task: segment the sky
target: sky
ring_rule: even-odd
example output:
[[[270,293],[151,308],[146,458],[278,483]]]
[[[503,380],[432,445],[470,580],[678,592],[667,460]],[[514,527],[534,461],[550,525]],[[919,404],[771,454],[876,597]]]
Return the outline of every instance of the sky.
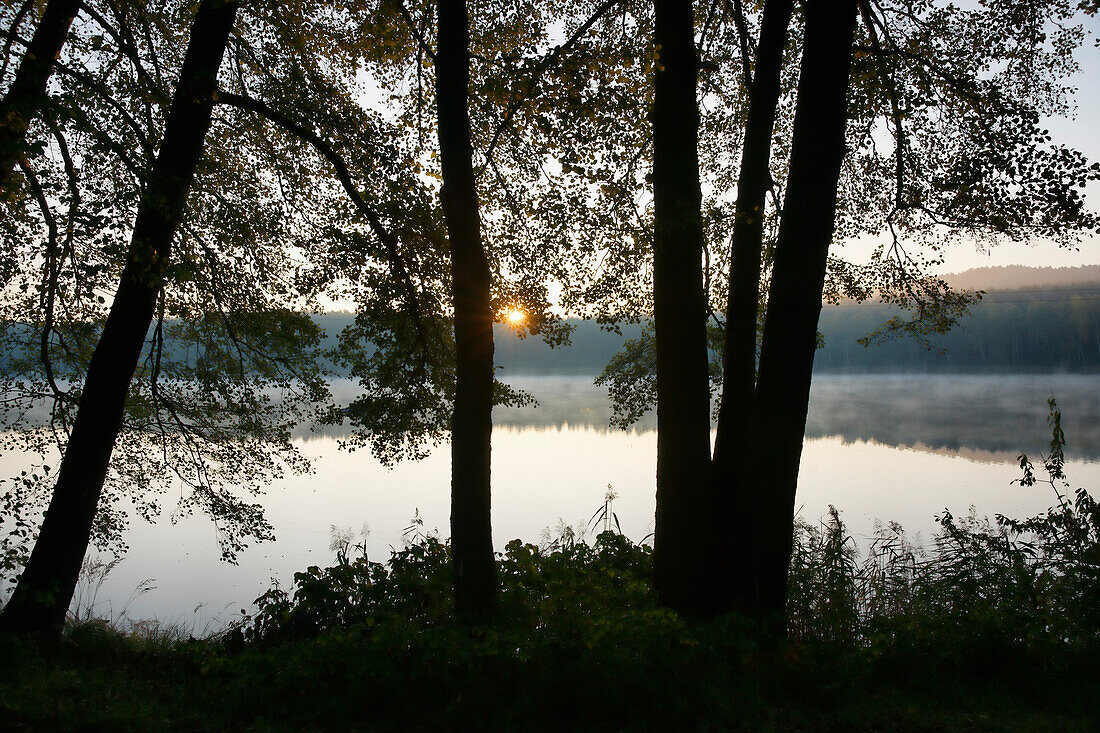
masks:
[[[1075,114],[1068,118],[1049,118],[1044,121],[1055,143],[1067,145],[1082,152],[1089,161],[1100,162],[1100,47],[1094,44],[1100,36],[1100,17],[1084,18],[1087,37],[1076,56],[1082,70],[1067,81],[1077,89]],[[1100,264],[1100,236],[1082,241],[1076,250],[1061,248],[1048,242],[1037,242],[1030,244],[1008,243],[982,249],[963,241],[943,250],[944,263],[931,269],[936,273],[952,273],[980,267],[1019,265],[1042,267],[1072,267]],[[851,262],[862,262],[868,259],[873,248],[883,240],[879,237],[869,237],[862,241],[845,243],[840,255]],[[1100,180],[1086,187],[1085,196],[1086,204],[1092,211],[1100,211]],[[332,307],[351,307],[348,303]],[[973,0],[961,0],[964,6]],[[380,100],[384,95],[377,91]],[[365,77],[362,82],[370,84]]]
[[[1052,118],[1045,121],[1054,141],[1078,149],[1091,161],[1100,161],[1100,49],[1093,42],[1100,37],[1100,18],[1094,16],[1085,23],[1089,36],[1077,55],[1082,70],[1069,81],[1078,91],[1076,96],[1077,110],[1074,119]],[[944,264],[935,269],[941,273],[957,272],[976,267],[1022,265],[1050,267],[1065,267],[1100,264],[1100,237],[1082,242],[1078,251],[1066,250],[1047,243],[1038,243],[1030,246],[1021,244],[1004,244],[983,252],[963,243],[946,250]],[[1093,211],[1100,210],[1100,182],[1093,182],[1085,191],[1086,204]],[[845,256],[854,256],[854,251],[846,246]]]

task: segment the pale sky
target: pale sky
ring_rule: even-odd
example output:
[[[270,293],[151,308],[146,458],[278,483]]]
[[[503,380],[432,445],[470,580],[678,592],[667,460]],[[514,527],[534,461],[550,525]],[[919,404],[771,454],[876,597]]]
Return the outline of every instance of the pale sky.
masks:
[[[1086,155],[1090,162],[1100,161],[1100,49],[1093,44],[1100,35],[1100,18],[1093,17],[1085,23],[1089,36],[1076,56],[1083,70],[1070,81],[1078,90],[1076,97],[1077,113],[1074,119],[1054,118],[1046,121],[1053,140],[1077,149]],[[1009,265],[1016,264],[1051,267],[1064,267],[1100,264],[1100,237],[1082,242],[1078,251],[1060,249],[1048,243],[1040,243],[1033,245],[1001,245],[985,252],[979,252],[973,246],[957,245],[945,252],[945,262],[938,270],[945,273],[956,272],[976,267]],[[1093,182],[1086,190],[1085,196],[1087,204],[1093,211],[1100,210],[1100,182]],[[854,251],[848,250],[846,254],[853,257]]]
[[[1084,153],[1090,162],[1100,161],[1100,48],[1093,44],[1100,35],[1100,17],[1085,18],[1084,23],[1087,33],[1086,40],[1076,55],[1082,71],[1068,81],[1076,89],[1076,114],[1071,118],[1053,118],[1044,120],[1055,142],[1068,145]],[[1051,267],[1068,267],[1100,264],[1100,237],[1082,242],[1076,251],[1060,248],[1045,242],[1030,244],[1002,244],[990,249],[981,250],[963,242],[944,250],[944,263],[934,270],[941,273],[957,272],[976,267],[1015,265]],[[852,262],[866,261],[871,250],[881,239],[869,238],[864,242],[847,242],[839,254]],[[1086,189],[1085,198],[1088,206],[1095,211],[1100,210],[1100,182],[1094,182]],[[973,0],[963,0],[963,5]]]

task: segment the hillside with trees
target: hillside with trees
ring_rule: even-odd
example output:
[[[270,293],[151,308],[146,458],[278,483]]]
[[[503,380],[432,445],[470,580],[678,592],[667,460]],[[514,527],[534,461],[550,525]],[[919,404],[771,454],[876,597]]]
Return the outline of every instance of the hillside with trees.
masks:
[[[972,268],[961,272],[942,275],[943,279],[954,288],[965,290],[982,290],[986,291],[1043,288],[1063,288],[1095,286],[1100,282],[1100,265],[1092,265],[1076,267],[1040,267],[1017,265],[1006,265]]]
[[[883,341],[872,337],[889,318],[900,315],[899,309],[880,304],[824,306],[819,324],[824,343],[815,356],[815,371],[965,371],[969,372],[1096,371],[1100,368],[1100,283],[1079,283],[1071,286],[987,292],[950,331],[920,339],[902,336]]]
[[[919,339],[907,334],[888,339],[867,339],[892,317],[906,315],[900,308],[878,303],[824,305],[818,327],[823,339],[814,359],[814,371],[823,373],[852,371],[1021,372],[1066,371],[1091,372],[1100,370],[1100,283],[1078,283],[1071,287],[1047,287],[987,292],[951,330]],[[644,328],[638,324],[623,326],[620,333],[605,331],[595,321],[565,320],[572,329],[569,343],[553,349],[537,338],[522,338],[505,324],[497,324],[494,334],[498,375],[549,374],[598,375],[621,349],[625,340],[641,338]],[[324,314],[313,318],[329,334],[337,333],[351,321],[350,315]],[[331,335],[326,343],[335,344]]]

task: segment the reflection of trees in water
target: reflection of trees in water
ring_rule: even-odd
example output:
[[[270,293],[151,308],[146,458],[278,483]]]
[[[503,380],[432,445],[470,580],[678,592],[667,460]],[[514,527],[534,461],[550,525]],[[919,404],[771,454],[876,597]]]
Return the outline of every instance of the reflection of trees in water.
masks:
[[[867,442],[960,455],[977,460],[1013,461],[1019,452],[1037,453],[1046,447],[1047,397],[1053,392],[1062,410],[1068,457],[1100,461],[1100,377],[1087,375],[908,375],[819,375],[815,377],[806,429],[806,438],[838,437],[845,442]],[[592,377],[565,375],[511,377],[509,384],[529,392],[538,402],[538,406],[494,410],[494,425],[507,428],[559,428],[574,426],[609,432],[610,411],[605,390],[592,384]],[[301,427],[297,437],[343,437],[347,431],[337,425],[311,430]],[[355,390],[354,382],[339,380],[332,385],[338,399],[347,399]],[[633,429],[634,433],[655,430],[655,413],[649,411]]]
[[[534,375],[508,378],[508,384],[531,394],[538,403],[518,408],[495,408],[493,414],[494,427],[515,428],[547,428],[584,427],[600,432],[622,432],[610,427],[611,410],[607,400],[607,389],[593,385],[593,376],[557,375]],[[344,437],[350,433],[345,426],[317,426],[314,430],[305,425],[297,430],[295,436],[306,440],[321,437]],[[347,380],[339,380],[332,385],[337,401],[347,401],[354,393],[354,383]],[[656,430],[656,414],[650,410],[629,432],[638,433]]]
[[[1100,377],[1084,375],[913,375],[830,375],[815,378],[806,430],[807,438],[837,436],[846,442],[871,441],[888,445],[957,453],[970,457],[977,451],[987,460],[1013,460],[1022,450],[1034,455],[1045,448],[1049,435],[1046,400],[1053,392],[1063,412],[1063,426],[1067,439],[1067,457],[1091,460],[1100,460]]]
[[[518,408],[498,408],[493,412],[494,425],[510,427],[562,427],[568,425],[590,427],[599,431],[614,431],[610,426],[612,411],[608,402],[606,387],[598,387],[593,383],[594,377],[552,376],[539,376],[516,377],[509,380],[511,385],[529,392],[539,404]],[[631,427],[631,432],[643,432],[656,430],[656,412],[650,411]]]

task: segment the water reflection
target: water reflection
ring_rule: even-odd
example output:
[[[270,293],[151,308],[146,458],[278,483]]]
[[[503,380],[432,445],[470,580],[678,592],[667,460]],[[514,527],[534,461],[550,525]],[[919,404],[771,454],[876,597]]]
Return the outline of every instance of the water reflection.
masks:
[[[1075,376],[828,376],[815,377],[798,490],[800,516],[815,522],[831,503],[839,507],[857,539],[870,536],[876,521],[895,520],[927,539],[935,529],[934,515],[946,507],[962,515],[974,504],[980,514],[1022,516],[1041,511],[1055,502],[1048,488],[1013,485],[1020,471],[1012,464],[1019,450],[1039,451],[1047,439],[1045,400],[1052,390],[1063,405],[1070,457],[1067,472],[1075,485],[1100,489],[1100,378]],[[188,620],[219,614],[222,624],[278,579],[285,585],[305,566],[333,562],[328,548],[330,527],[368,528],[371,559],[384,559],[417,509],[428,528],[449,534],[449,449],[442,445],[424,461],[383,468],[365,451],[341,452],[334,436],[313,434],[300,445],[316,463],[316,474],[290,477],[261,499],[279,540],[243,552],[238,567],[219,562],[215,531],[206,518],[186,516],[152,525],[135,520],[127,534],[130,553],[100,588],[99,599],[109,601],[117,612],[129,602],[131,616]],[[605,392],[585,377],[540,376],[509,379],[539,399],[540,407],[496,411],[493,441],[493,526],[496,549],[515,537],[537,542],[543,530],[562,521],[580,528],[600,505],[609,482],[619,495],[614,508],[625,534],[638,541],[653,529],[656,438],[652,413],[633,431],[609,430]],[[20,455],[0,455],[0,476],[13,476],[24,466]],[[132,599],[134,588],[150,578],[157,589]],[[346,397],[354,394],[355,384],[344,380],[333,387]]]
[[[806,431],[807,439],[836,436],[847,442],[866,441],[892,446],[951,453],[973,458],[1013,462],[1022,449],[1035,454],[1049,442],[1047,399],[1053,393],[1063,413],[1062,425],[1067,438],[1066,456],[1093,461],[1100,460],[1100,377],[1085,375],[843,375],[815,376]]]
[[[1046,399],[1053,393],[1062,409],[1068,457],[1092,461],[1100,460],[1100,375],[843,375],[827,374],[814,377],[806,429],[807,440],[835,437],[845,443],[864,442],[967,457],[973,460],[1014,462],[1022,449],[1035,454],[1049,441]],[[507,377],[508,383],[533,395],[539,405],[520,408],[499,408],[493,412],[494,426],[516,428],[587,428],[599,434],[621,431],[609,427],[611,414],[605,389],[594,385],[590,376],[530,375]],[[347,428],[330,426],[298,432],[302,439],[346,436]],[[338,400],[348,401],[357,393],[354,381],[336,380],[332,389]],[[629,432],[640,433],[656,430],[656,416],[651,410]]]

